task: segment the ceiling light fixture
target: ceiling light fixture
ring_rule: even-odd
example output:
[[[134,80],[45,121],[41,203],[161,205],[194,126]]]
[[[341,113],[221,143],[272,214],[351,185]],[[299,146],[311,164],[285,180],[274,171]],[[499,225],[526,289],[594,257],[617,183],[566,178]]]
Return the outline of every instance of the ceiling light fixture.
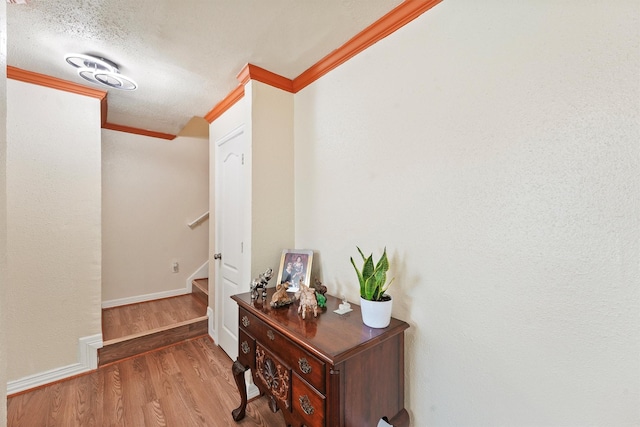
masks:
[[[131,91],[137,89],[137,84],[131,79],[120,73],[117,65],[113,62],[107,59],[83,54],[68,54],[64,57],[67,63],[77,69],[77,74],[84,79],[92,83],[107,86],[115,89]]]

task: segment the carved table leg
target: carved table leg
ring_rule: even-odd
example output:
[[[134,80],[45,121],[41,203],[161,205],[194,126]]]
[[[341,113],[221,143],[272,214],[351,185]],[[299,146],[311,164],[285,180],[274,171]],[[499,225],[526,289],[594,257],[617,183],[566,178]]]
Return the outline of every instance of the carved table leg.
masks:
[[[241,363],[236,359],[232,367],[232,372],[241,398],[241,402],[239,407],[232,411],[232,416],[235,421],[239,421],[245,417],[245,413],[247,402],[247,394],[244,373],[248,368]]]
[[[273,413],[276,413],[278,411],[278,407],[276,401],[276,399],[271,395],[269,395],[269,407]]]

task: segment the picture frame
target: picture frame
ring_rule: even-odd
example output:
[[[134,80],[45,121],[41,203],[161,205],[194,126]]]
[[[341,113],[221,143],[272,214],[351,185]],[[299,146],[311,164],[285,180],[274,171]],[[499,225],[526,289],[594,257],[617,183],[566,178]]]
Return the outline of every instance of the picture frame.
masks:
[[[299,291],[301,285],[309,287],[310,283],[311,270],[313,258],[313,250],[283,249],[276,284],[279,284],[288,281],[290,284],[287,292],[295,292]]]

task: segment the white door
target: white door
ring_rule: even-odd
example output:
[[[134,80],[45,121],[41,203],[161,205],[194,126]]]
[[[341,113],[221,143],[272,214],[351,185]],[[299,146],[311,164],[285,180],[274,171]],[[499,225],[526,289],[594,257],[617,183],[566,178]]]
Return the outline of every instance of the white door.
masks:
[[[215,307],[215,328],[219,346],[234,360],[237,358],[238,340],[238,306],[229,296],[249,290],[249,285],[243,286],[243,213],[244,187],[243,170],[245,141],[244,126],[241,126],[216,142],[216,192],[215,196],[216,210],[216,251],[220,258],[215,260],[216,264]]]

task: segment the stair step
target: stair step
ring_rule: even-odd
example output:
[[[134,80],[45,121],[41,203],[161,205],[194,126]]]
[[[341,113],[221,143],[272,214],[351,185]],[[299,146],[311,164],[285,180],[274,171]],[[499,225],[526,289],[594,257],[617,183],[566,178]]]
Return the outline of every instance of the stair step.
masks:
[[[208,306],[208,297],[209,293],[208,284],[208,278],[200,278],[192,280],[192,294],[196,296],[201,302]]]
[[[208,316],[204,316],[145,332],[104,342],[102,348],[98,350],[99,366],[103,366],[110,363],[186,340],[204,335],[208,333]]]
[[[203,293],[208,296],[209,294],[208,278],[198,278],[200,279],[195,279],[192,281],[192,285],[199,289]]]
[[[207,305],[195,294],[186,294],[179,296],[102,309],[103,348],[98,351],[99,367],[110,363],[155,349],[206,334],[208,330]]]

